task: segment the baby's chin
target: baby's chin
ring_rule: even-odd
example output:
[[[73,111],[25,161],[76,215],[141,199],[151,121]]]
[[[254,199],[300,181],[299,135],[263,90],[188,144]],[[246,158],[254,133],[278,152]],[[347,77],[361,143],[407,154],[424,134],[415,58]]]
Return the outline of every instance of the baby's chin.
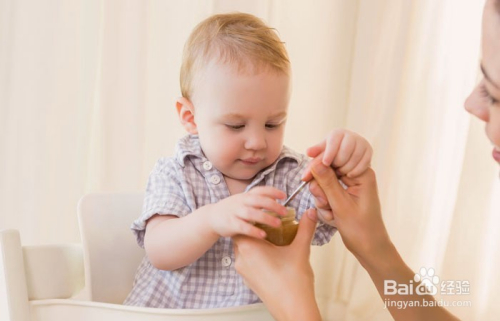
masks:
[[[260,171],[246,171],[236,170],[232,172],[226,172],[228,173],[222,172],[222,173],[225,177],[230,178],[230,179],[244,182],[251,183]]]
[[[224,176],[233,180],[235,180],[244,182],[251,183],[256,176],[258,174],[256,173],[252,175],[230,175],[232,174],[226,175],[228,174],[223,173]]]

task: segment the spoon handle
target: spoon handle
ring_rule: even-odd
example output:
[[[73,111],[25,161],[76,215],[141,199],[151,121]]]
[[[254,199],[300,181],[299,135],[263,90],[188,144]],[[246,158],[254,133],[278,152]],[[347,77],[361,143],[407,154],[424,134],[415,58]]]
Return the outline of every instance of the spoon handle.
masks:
[[[297,188],[286,200],[283,205],[284,206],[286,207],[288,204],[300,191],[308,182],[307,181],[303,181]]]

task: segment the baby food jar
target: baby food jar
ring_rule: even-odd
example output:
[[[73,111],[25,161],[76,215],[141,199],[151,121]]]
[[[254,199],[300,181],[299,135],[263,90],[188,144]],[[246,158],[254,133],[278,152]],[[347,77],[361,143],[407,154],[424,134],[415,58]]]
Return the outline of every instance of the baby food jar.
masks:
[[[299,223],[295,219],[295,209],[291,207],[287,207],[287,212],[286,216],[281,216],[276,213],[268,211],[264,211],[270,215],[277,217],[281,219],[281,226],[277,227],[273,227],[266,225],[258,223],[255,224],[256,227],[260,228],[266,232],[266,240],[278,246],[282,246],[291,244],[296,235]]]

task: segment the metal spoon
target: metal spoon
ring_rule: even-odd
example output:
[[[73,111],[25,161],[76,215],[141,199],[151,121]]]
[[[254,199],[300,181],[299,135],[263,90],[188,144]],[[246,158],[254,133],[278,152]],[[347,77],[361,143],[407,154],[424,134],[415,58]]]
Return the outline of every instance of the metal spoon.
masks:
[[[291,200],[296,196],[305,185],[307,185],[308,182],[307,181],[303,181],[296,189],[286,200],[283,205],[284,206],[286,207]]]

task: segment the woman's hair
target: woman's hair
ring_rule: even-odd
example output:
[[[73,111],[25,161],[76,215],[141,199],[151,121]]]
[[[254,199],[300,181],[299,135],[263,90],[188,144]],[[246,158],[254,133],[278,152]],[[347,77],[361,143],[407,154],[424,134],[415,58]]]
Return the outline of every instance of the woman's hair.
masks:
[[[495,0],[495,7],[497,11],[498,14],[500,14],[500,0]]]
[[[182,96],[190,99],[193,92],[193,80],[198,72],[213,59],[219,62],[233,64],[239,72],[244,71],[248,72],[265,68],[284,73],[288,75],[290,70],[290,63],[284,44],[279,38],[274,29],[270,28],[260,19],[252,15],[244,13],[216,14],[199,23],[192,32],[185,45],[184,49],[180,74],[180,83]]]

